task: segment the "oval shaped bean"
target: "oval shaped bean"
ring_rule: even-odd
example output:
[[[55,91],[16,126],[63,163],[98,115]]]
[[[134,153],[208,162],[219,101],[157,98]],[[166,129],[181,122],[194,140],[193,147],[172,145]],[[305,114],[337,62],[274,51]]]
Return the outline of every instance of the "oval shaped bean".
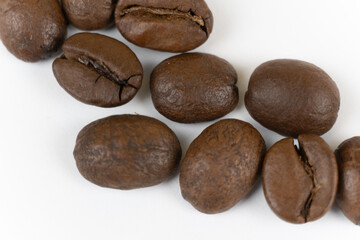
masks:
[[[88,125],[81,130],[77,138],[74,153],[77,166],[81,174],[88,180],[93,183],[103,187],[122,189],[132,189],[152,186],[160,183],[170,178],[176,169],[181,158],[181,146],[174,132],[161,122],[155,119],[149,117],[137,115],[117,115],[98,120]]]
[[[213,16],[206,3],[202,0],[192,1],[194,0],[178,0],[174,1],[162,0],[119,0],[115,12],[115,19],[116,25],[122,35],[129,41],[142,47],[163,51],[176,52],[185,52],[196,48],[205,42],[208,38],[212,30],[213,24]]]
[[[264,141],[259,132],[250,124],[239,120],[231,119],[227,119],[218,122],[205,129],[191,144],[180,166],[180,184],[182,196],[198,210],[204,213],[212,214],[226,211],[236,204],[250,192],[258,178],[263,157],[266,149]]]

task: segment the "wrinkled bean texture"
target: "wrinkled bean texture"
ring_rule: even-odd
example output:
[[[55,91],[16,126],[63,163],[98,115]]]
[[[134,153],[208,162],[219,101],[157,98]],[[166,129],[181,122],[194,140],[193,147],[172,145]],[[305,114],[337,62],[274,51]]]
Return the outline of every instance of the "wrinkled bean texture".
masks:
[[[58,82],[68,93],[81,102],[102,107],[116,107],[127,103],[135,96],[142,83],[143,71],[141,64],[135,54],[125,45],[119,41],[99,34],[91,33],[79,33],[66,40],[62,47],[64,52],[63,56],[55,60],[53,64],[53,72]]]
[[[282,59],[267,62],[259,66],[254,72],[251,77],[248,90],[245,97],[245,105],[251,116],[262,125],[282,135],[296,137],[300,134],[311,134],[322,135],[331,129],[337,118],[340,105],[340,96],[339,91],[335,83],[324,71],[312,64],[303,61]]]
[[[198,210],[204,213],[212,214],[226,211],[236,204],[250,192],[258,178],[261,167],[262,160],[266,150],[265,144],[263,139],[259,132],[251,125],[243,121],[232,119],[227,119],[218,122],[205,129],[191,144],[180,166],[180,184],[182,196]]]
[[[235,70],[229,63],[222,59],[212,55],[200,53],[191,53],[176,56],[168,59],[159,64],[154,70],[151,76],[151,81],[150,85],[152,98],[155,108],[164,116],[174,121],[184,123],[189,123],[209,121],[222,117],[232,111],[237,106],[239,99],[237,84],[237,74]]]
[[[137,115],[120,115],[109,117],[95,121],[82,129],[77,138],[74,153],[75,160],[79,171],[89,181],[100,186],[125,190],[152,186],[160,183],[170,178],[176,169],[181,158],[181,149],[180,144],[174,132],[161,122],[155,119],[149,117]]]
[[[300,135],[298,139],[299,143],[299,148],[295,147],[293,138],[286,138],[276,143],[266,154],[263,166],[262,177],[263,188],[266,199],[270,207],[278,217],[288,222],[298,224],[314,221],[322,217],[333,205],[336,195],[338,180],[338,170],[335,155],[325,141],[318,136],[309,134],[307,135]]]
[[[114,0],[62,0],[62,3],[65,14],[70,23],[76,27],[83,30],[92,30],[101,29],[106,27],[113,21],[113,17],[116,1]]]
[[[344,142],[340,145],[336,151],[336,154],[339,167],[339,186],[337,198],[337,202],[339,206],[347,218],[351,220],[355,225],[360,225],[360,137],[354,137]]]
[[[166,0],[119,0],[115,12],[115,19],[116,25],[122,35],[129,41],[139,46],[157,50],[173,52],[185,52],[196,48],[202,44],[208,39],[213,27],[213,16],[204,0],[174,0],[170,1]]]
[[[66,36],[66,22],[59,4],[58,0],[0,0],[0,37],[3,43],[6,47],[13,55],[22,60],[28,62],[35,62],[49,57],[60,48]]]

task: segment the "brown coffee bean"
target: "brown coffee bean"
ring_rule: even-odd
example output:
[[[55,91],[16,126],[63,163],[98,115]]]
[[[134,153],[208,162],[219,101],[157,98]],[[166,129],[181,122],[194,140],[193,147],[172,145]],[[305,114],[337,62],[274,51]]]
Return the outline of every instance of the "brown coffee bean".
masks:
[[[339,169],[339,186],[337,198],[337,202],[339,206],[342,210],[346,217],[352,221],[355,225],[360,225],[360,137],[354,137],[344,142],[340,145],[336,151],[336,153]]]
[[[55,60],[53,64],[53,72],[59,84],[71,95],[75,98],[84,103],[103,107],[113,107],[122,105],[130,101],[136,94],[142,83],[143,72],[141,64],[135,54],[124,44],[114,39],[99,34],[91,33],[79,33],[66,40],[62,48],[64,52],[63,56]]]
[[[260,172],[262,159],[266,151],[264,140],[258,131],[251,125],[243,121],[232,119],[219,121],[207,128],[192,142],[180,167],[180,184],[182,196],[194,206],[199,211],[210,214],[224,212],[232,207],[248,194],[253,187],[258,178],[258,173]]]
[[[64,40],[66,35],[66,22],[62,12],[58,0],[0,0],[0,37],[3,43],[10,52],[16,57],[24,61],[33,62],[50,57],[53,53],[57,51],[60,47]]]
[[[159,64],[154,70],[151,76],[150,88],[151,88],[152,99],[156,109],[164,116],[174,121],[185,123],[189,123],[209,121],[222,117],[232,111],[237,106],[239,99],[237,84],[237,74],[233,67],[226,61],[213,55],[197,53],[179,55],[168,59]]]
[[[77,138],[74,154],[77,166],[81,174],[88,180],[93,183],[103,187],[122,189],[126,190],[131,189],[147,187],[158,184],[168,179],[175,171],[181,158],[181,146],[176,136],[171,129],[161,122],[155,119],[149,117],[137,115],[119,115],[109,117],[95,121],[82,129]]]
[[[113,21],[113,17],[116,1],[114,0],[62,0],[62,4],[67,18],[71,24],[80,29],[87,30],[92,30],[101,29],[106,27]]]
[[[115,20],[117,27],[122,35],[129,41],[139,46],[157,50],[173,52],[185,52],[196,48],[205,42],[208,38],[212,30],[213,24],[213,16],[204,0],[174,0],[170,1],[166,0],[120,0],[116,6],[115,15]]]
[[[340,97],[338,89],[334,82],[324,71],[312,64],[296,60],[284,60],[275,60],[267,62],[258,67],[252,75],[249,83],[249,87],[245,97],[245,104],[251,116],[262,125],[285,136],[297,137],[298,135],[307,133],[311,134],[322,135],[331,129],[337,118],[340,105]]]
[[[262,174],[262,180],[265,197],[270,207],[278,217],[288,222],[299,224],[317,220],[323,216],[332,206],[336,195],[338,180],[338,170],[334,154],[326,142],[316,135],[307,134],[309,135],[299,135],[299,150],[294,144],[292,138],[287,138],[280,141],[270,148],[265,157]]]

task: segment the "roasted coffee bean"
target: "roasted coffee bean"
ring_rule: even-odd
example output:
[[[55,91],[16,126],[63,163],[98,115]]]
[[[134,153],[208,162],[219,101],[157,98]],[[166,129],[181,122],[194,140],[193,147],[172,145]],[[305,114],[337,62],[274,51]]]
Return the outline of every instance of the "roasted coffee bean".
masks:
[[[67,18],[71,24],[80,29],[87,30],[92,30],[101,29],[106,27],[112,22],[116,1],[114,0],[62,0],[62,4]]]
[[[275,60],[267,62],[258,67],[252,75],[249,84],[249,88],[245,97],[245,104],[251,116],[262,125],[283,135],[288,136],[296,137],[300,134],[311,134],[322,135],[331,129],[337,118],[340,105],[340,97],[338,89],[334,82],[324,71],[312,64],[296,60],[285,60]]]
[[[174,121],[185,123],[203,122],[213,120],[221,117],[232,111],[237,105],[239,100],[237,84],[237,74],[233,67],[226,61],[213,55],[197,53],[179,55],[168,59],[159,64],[154,70],[151,76],[151,91],[153,103],[158,111],[166,117]]]
[[[212,214],[226,211],[236,204],[250,192],[258,178],[261,167],[261,163],[266,150],[264,140],[258,131],[251,125],[243,121],[232,119],[219,121],[207,128],[192,142],[180,167],[180,183],[182,196],[194,206],[198,210],[204,213]]]
[[[181,158],[181,146],[176,136],[171,129],[161,122],[155,119],[149,117],[137,115],[119,115],[109,117],[93,122],[82,129],[77,138],[74,154],[77,166],[81,174],[88,180],[93,183],[103,187],[122,189],[126,190],[131,189],[147,187],[158,184],[168,179],[175,171]]]
[[[337,198],[337,202],[339,206],[342,210],[346,217],[350,219],[355,225],[360,225],[360,137],[354,137],[344,142],[340,145],[336,151],[336,153],[339,169],[339,186]]]
[[[117,27],[122,35],[129,41],[139,46],[157,50],[173,52],[185,52],[196,48],[205,42],[208,38],[212,30],[213,24],[213,16],[206,3],[202,0],[146,0],[119,0],[115,12],[115,20]]]
[[[262,177],[263,188],[266,199],[270,207],[278,217],[288,222],[299,224],[317,220],[323,216],[332,206],[336,195],[338,180],[338,170],[335,155],[325,141],[316,135],[309,134],[299,135],[299,148],[295,147],[293,138],[286,138],[276,143],[266,154],[263,166]]]
[[[0,37],[5,46],[13,55],[22,60],[28,62],[35,62],[39,60],[48,58],[59,49],[65,38],[66,34],[66,22],[59,4],[58,0],[0,0]]]
[[[75,98],[84,103],[103,107],[113,107],[122,105],[130,101],[136,94],[142,83],[143,71],[141,64],[135,54],[124,44],[114,39],[101,35],[93,33],[79,33],[66,40],[62,47],[64,52],[63,56],[55,60],[53,64],[53,72],[59,84],[71,95]]]

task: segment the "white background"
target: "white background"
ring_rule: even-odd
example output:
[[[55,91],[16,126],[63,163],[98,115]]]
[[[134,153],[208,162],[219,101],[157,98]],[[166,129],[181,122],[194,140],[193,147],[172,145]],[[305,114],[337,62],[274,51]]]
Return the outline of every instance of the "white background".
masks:
[[[14,57],[0,43],[0,64],[1,72],[0,105],[1,114],[0,123],[0,239],[60,239],[246,239],[309,239],[317,237],[321,239],[360,239],[360,228],[346,219],[336,205],[321,220],[303,225],[293,225],[282,221],[271,212],[264,198],[260,181],[249,196],[227,212],[215,215],[206,215],[198,212],[181,197],[177,176],[160,185],[145,189],[126,191],[100,188],[84,180],[77,171],[72,154],[77,134],[85,125],[97,119],[115,114],[136,113],[152,116],[166,123],[178,135],[185,153],[190,143],[209,123],[184,125],[167,120],[154,109],[149,92],[149,76],[153,68],[161,61],[173,55],[140,48],[125,41],[116,29],[112,28],[100,32],[124,41],[135,51],[143,65],[145,73],[143,85],[137,96],[127,105],[111,109],[104,109],[86,105],[75,100],[60,87],[53,76],[51,66],[53,59],[33,64],[21,62]],[[195,51],[212,53],[228,60],[238,71],[241,101],[235,111],[225,117],[249,121],[262,133],[269,147],[282,137],[262,127],[251,118],[244,107],[243,98],[250,75],[257,66],[265,61],[278,58],[293,58],[312,62],[327,71],[337,83],[342,97],[339,118],[332,130],[323,137],[334,150],[345,139],[360,134],[360,0],[240,0],[207,0],[215,18],[214,31],[207,42]],[[69,27],[69,36],[78,31]]]

